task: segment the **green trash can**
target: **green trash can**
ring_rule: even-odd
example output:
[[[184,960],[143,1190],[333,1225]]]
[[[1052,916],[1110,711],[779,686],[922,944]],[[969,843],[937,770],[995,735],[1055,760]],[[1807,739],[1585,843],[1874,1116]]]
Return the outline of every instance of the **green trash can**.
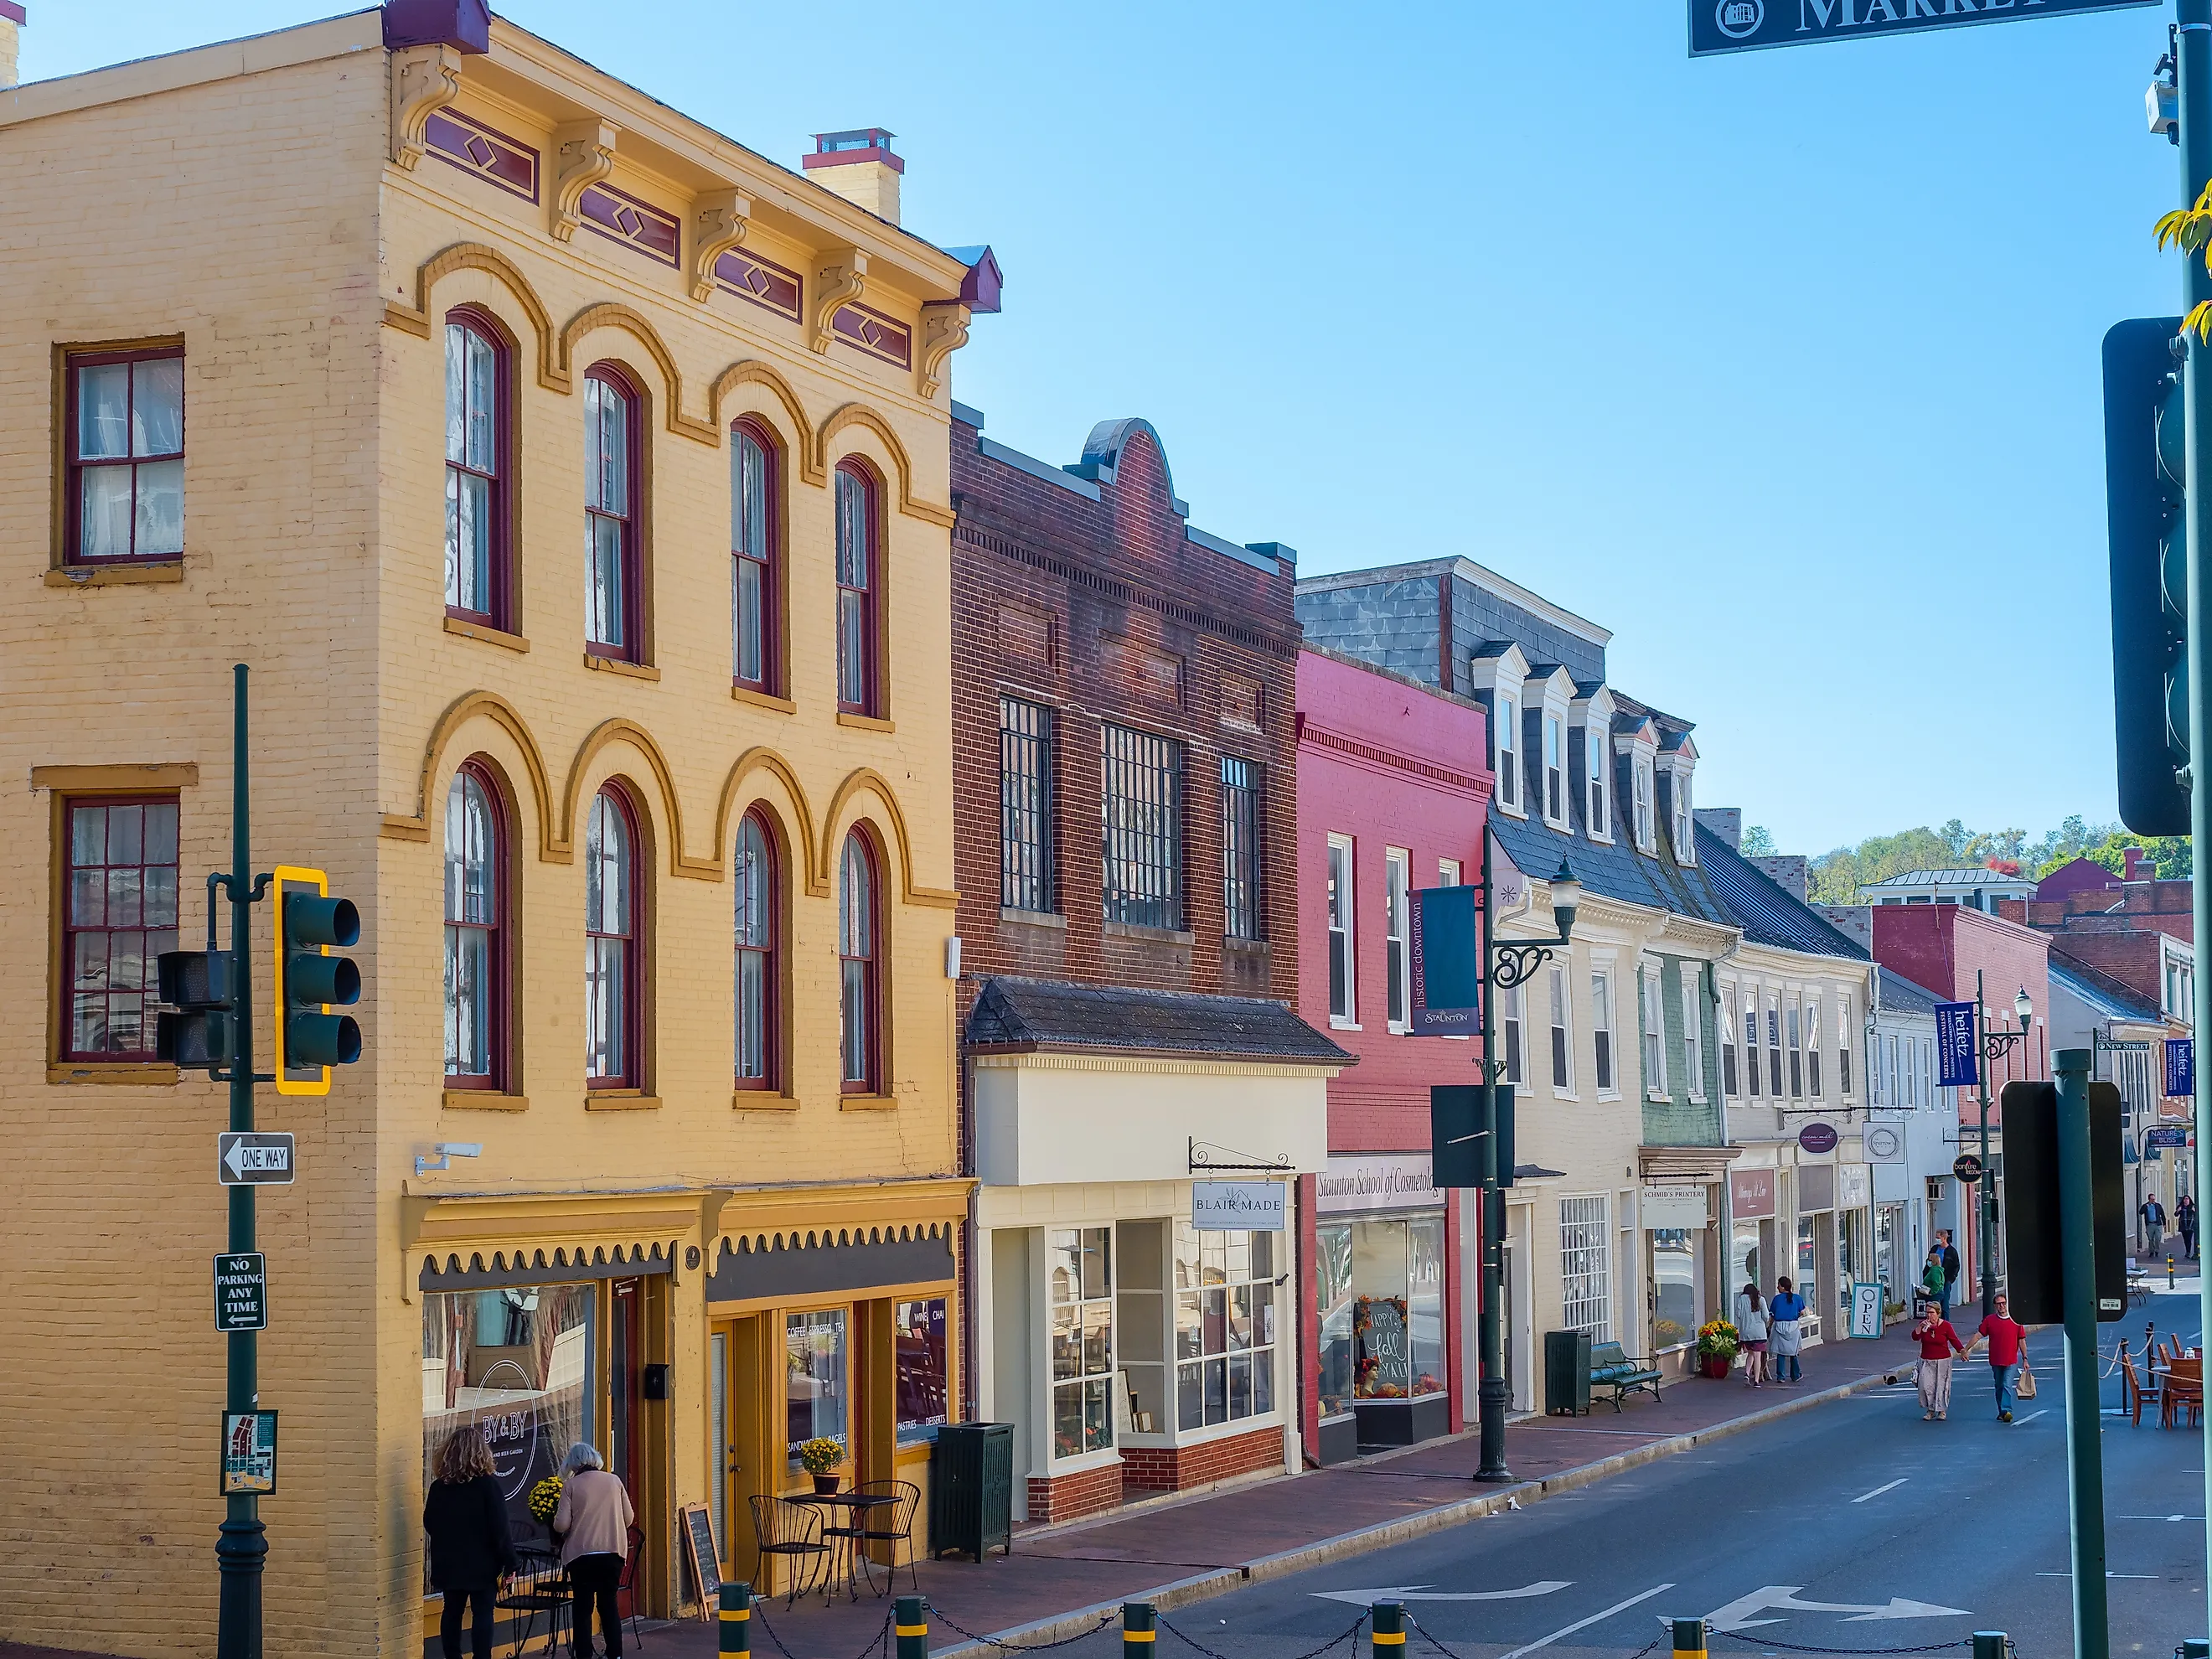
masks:
[[[933,1558],[947,1551],[962,1552],[980,1564],[988,1549],[996,1546],[1010,1554],[1012,1496],[1012,1425],[1003,1423],[964,1423],[939,1427],[932,1455],[929,1552]]]
[[[1591,1340],[1585,1331],[1549,1331],[1544,1335],[1544,1407],[1546,1414],[1587,1415],[1590,1408],[1589,1373]]]

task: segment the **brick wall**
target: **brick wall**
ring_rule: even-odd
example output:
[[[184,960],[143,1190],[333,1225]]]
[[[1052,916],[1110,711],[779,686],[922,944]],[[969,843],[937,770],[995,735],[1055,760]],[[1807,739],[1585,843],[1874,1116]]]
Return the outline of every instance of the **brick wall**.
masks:
[[[2032,1043],[2020,1045],[1990,1069],[1993,1089],[2009,1080],[2048,1078],[2049,937],[2023,925],[1954,904],[1876,905],[1870,909],[1875,959],[1906,978],[1949,1000],[1972,1000],[1979,971],[1993,1030],[2014,1025],[2013,1002],[2020,989],[2027,988],[2038,1021]],[[1960,1090],[1961,1112],[1967,1111],[1974,1091]]]
[[[1054,1477],[1030,1476],[1028,1480],[1028,1517],[1034,1522],[1050,1523],[1076,1519],[1115,1508],[1123,1502],[1123,1463],[1114,1462],[1085,1471]]]
[[[1285,1455],[1285,1431],[1278,1426],[1175,1448],[1130,1447],[1122,1449],[1122,1486],[1130,1491],[1158,1492],[1181,1491],[1280,1466]]]

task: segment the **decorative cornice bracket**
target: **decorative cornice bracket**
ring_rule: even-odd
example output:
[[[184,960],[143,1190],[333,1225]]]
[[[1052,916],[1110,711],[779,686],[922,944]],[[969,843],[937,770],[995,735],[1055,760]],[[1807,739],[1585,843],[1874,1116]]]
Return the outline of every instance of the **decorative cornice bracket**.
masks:
[[[568,243],[581,223],[578,208],[585,188],[605,179],[612,172],[620,129],[610,121],[594,118],[564,125],[555,131],[554,142],[558,161],[557,181],[550,211],[550,233],[557,242]]]
[[[817,266],[808,344],[816,355],[826,354],[833,337],[831,323],[840,307],[860,299],[865,290],[868,263],[868,254],[856,248],[848,247],[826,251]]]
[[[751,198],[739,190],[726,190],[702,196],[696,207],[694,221],[695,241],[691,291],[694,301],[707,301],[716,287],[715,267],[721,255],[738,246],[745,238],[753,209]]]
[[[926,306],[923,312],[924,331],[917,372],[918,393],[925,400],[933,399],[943,383],[943,368],[951,353],[967,343],[972,313],[967,304],[938,302]]]
[[[447,46],[436,45],[394,54],[391,69],[391,158],[400,168],[411,171],[427,150],[426,125],[429,115],[453,102],[459,94],[462,69],[460,54]]]

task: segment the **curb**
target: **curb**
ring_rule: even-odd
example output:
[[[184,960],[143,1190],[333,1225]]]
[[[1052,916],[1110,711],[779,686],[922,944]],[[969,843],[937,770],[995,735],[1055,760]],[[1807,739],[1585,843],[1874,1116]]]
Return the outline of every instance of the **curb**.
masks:
[[[995,1644],[1045,1645],[1079,1636],[1129,1600],[1146,1600],[1164,1612],[1310,1568],[1356,1557],[1524,1505],[1546,1497],[1576,1491],[1630,1470],[1886,1384],[1887,1373],[1878,1373],[1528,1481],[1285,1550],[1075,1610],[1010,1627],[933,1652],[934,1659],[966,1656],[979,1659]]]

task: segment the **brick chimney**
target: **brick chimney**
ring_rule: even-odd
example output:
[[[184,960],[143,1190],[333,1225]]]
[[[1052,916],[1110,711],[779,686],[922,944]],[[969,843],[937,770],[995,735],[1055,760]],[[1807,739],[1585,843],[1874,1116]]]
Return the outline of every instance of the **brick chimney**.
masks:
[[[2130,882],[2148,878],[2148,874],[2140,870],[2146,855],[2142,848],[2133,847],[2122,848],[2124,866],[2122,879]]]
[[[0,88],[11,88],[18,84],[20,30],[27,21],[26,9],[15,0],[0,0]]]
[[[872,128],[815,134],[816,151],[802,157],[802,166],[812,181],[896,226],[900,221],[900,185],[904,163],[889,147],[895,134],[884,129]]]

